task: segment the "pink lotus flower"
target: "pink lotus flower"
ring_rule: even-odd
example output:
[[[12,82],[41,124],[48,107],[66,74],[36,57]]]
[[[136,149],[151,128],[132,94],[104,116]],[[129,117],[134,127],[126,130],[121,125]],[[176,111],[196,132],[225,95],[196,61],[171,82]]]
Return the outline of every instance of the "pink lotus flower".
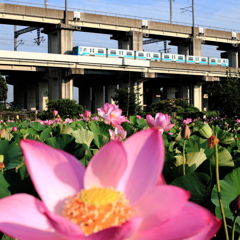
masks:
[[[221,222],[205,209],[198,205],[187,201],[189,197],[189,192],[175,186],[165,185],[163,178],[159,181],[164,161],[164,147],[162,137],[156,129],[149,129],[137,133],[123,142],[113,141],[105,145],[91,160],[86,170],[77,159],[65,152],[53,148],[40,142],[31,140],[22,140],[21,145],[29,174],[41,200],[27,194],[16,194],[0,200],[0,230],[14,238],[25,240],[64,240],[153,240],[157,239],[168,240],[210,240],[218,230]]]
[[[148,124],[150,128],[158,128],[161,133],[168,131],[176,124],[171,124],[170,120],[170,116],[167,114],[157,113],[154,119],[150,114],[146,116],[146,119]]]
[[[240,123],[240,119],[236,119],[236,122],[239,123]]]
[[[110,129],[109,128],[110,139],[112,140],[116,140],[121,141],[126,138],[127,134],[127,132],[125,130],[117,128],[116,127],[114,131]]]
[[[91,112],[86,110],[84,113],[84,117],[89,118],[91,117]]]
[[[186,118],[188,119],[183,120],[183,124],[186,125],[192,122],[192,119],[190,118]]]
[[[52,114],[54,117],[58,115],[58,111],[57,110],[53,110]]]
[[[144,119],[139,115],[137,115],[135,116],[139,119]]]
[[[126,118],[125,116],[121,116],[122,114],[122,110],[118,108],[118,105],[106,103],[104,104],[104,108],[98,108],[98,114],[103,118],[105,123],[110,125],[111,123],[112,125],[113,126],[122,129],[121,124],[123,122],[129,122]]]
[[[12,127],[12,131],[15,132],[17,131],[17,127]]]

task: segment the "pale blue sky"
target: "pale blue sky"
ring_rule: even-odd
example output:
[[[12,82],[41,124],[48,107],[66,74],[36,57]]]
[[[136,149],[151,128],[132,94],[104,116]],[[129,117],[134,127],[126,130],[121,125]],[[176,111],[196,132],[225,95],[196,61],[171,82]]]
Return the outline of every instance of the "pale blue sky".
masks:
[[[139,19],[152,19],[166,21],[170,21],[170,4],[169,0],[149,0],[147,1],[139,0],[68,0],[68,6],[69,10],[75,10],[91,12],[95,11],[101,14],[107,13],[124,15],[135,16]],[[212,27],[222,29],[224,28],[233,31],[240,32],[240,17],[239,13],[240,7],[240,2],[237,0],[195,0],[195,26]],[[110,39],[110,35],[106,35],[78,32],[74,32],[73,43],[75,45],[86,45],[116,48],[117,46],[117,42]],[[173,8],[173,21],[180,24],[181,23],[192,24],[192,13],[188,11],[183,12],[181,8],[191,7],[192,0],[176,0],[172,2]],[[37,35],[35,30],[31,33],[20,35],[18,39],[23,41],[24,45],[19,45],[18,51],[47,52],[47,42],[46,35],[43,34],[46,40],[39,46],[33,43]],[[5,34],[0,34],[0,50],[13,50],[13,25],[0,25],[0,32]],[[205,56],[220,57],[220,52],[213,46],[203,45],[203,50],[202,55]],[[147,51],[157,52],[163,48],[163,43],[155,43],[153,44],[144,45],[144,50]],[[25,5],[30,5],[39,7],[44,5],[44,0],[23,0],[18,4]],[[65,0],[59,1],[53,0],[49,0],[49,8],[57,7],[55,8],[64,8],[65,4]],[[176,53],[176,47],[173,46],[169,46],[171,52]],[[8,100],[12,100],[12,89],[10,86],[9,96]],[[15,1],[6,1],[0,0],[0,2],[3,2],[15,4]],[[18,26],[18,30],[24,27]]]

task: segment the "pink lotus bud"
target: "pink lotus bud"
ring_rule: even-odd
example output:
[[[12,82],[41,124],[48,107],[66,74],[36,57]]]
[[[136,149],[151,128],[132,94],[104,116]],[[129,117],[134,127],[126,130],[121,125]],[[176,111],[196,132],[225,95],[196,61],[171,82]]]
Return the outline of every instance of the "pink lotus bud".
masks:
[[[139,115],[137,115],[135,116],[139,119],[144,119]]]
[[[58,111],[56,110],[55,109],[52,113],[52,114],[55,118],[56,115],[58,115]]]
[[[184,126],[181,132],[181,135],[183,139],[189,139],[191,134],[191,133],[190,129],[188,125],[184,125]]]
[[[0,137],[3,138],[5,137],[6,130],[4,129],[3,128],[0,132]]]
[[[233,215],[237,215],[240,216],[240,195],[238,195],[230,204],[229,206],[230,210],[235,214]]]
[[[12,127],[12,131],[15,132],[17,131],[17,127]]]
[[[84,113],[84,117],[89,118],[91,117],[91,112],[86,110]]]

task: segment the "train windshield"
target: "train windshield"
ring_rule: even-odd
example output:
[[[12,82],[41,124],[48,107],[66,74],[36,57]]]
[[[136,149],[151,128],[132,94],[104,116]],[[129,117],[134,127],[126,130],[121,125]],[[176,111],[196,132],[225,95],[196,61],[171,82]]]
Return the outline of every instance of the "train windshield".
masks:
[[[78,47],[73,47],[73,54],[77,54],[78,50]]]

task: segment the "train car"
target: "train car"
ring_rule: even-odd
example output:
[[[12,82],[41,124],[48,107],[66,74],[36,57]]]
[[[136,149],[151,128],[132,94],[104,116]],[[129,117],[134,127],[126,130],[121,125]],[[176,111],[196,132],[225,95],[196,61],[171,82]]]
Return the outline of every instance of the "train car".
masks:
[[[187,55],[186,58],[186,63],[189,64],[197,64],[204,65],[208,65],[209,61],[208,62],[208,57],[196,56],[191,56]]]
[[[185,55],[175,54],[166,53],[162,53],[162,62],[170,62],[181,63],[185,63]]]
[[[75,46],[77,47],[73,47],[73,55],[87,56],[91,56],[106,57],[106,48],[89,47],[81,46]]]
[[[209,65],[214,66],[221,66],[228,67],[229,65],[229,61],[228,59],[220,58],[209,58]]]
[[[135,55],[135,59],[138,60],[145,60],[156,61],[160,61],[161,59],[161,53],[146,52],[144,51],[136,51]]]
[[[171,62],[180,63],[195,64],[204,65],[217,66],[221,66],[228,67],[229,65],[229,60],[224,58],[211,58],[200,56],[193,56],[187,55],[187,56],[179,54],[162,53],[158,53],[141,51],[137,51],[121,49],[110,49],[94,47],[80,46],[74,46],[72,55],[87,56],[109,57],[118,58],[126,58],[140,60],[147,60],[154,61]]]
[[[124,53],[123,50],[119,49],[107,49],[107,55],[108,57],[119,58],[123,58],[124,57]]]

